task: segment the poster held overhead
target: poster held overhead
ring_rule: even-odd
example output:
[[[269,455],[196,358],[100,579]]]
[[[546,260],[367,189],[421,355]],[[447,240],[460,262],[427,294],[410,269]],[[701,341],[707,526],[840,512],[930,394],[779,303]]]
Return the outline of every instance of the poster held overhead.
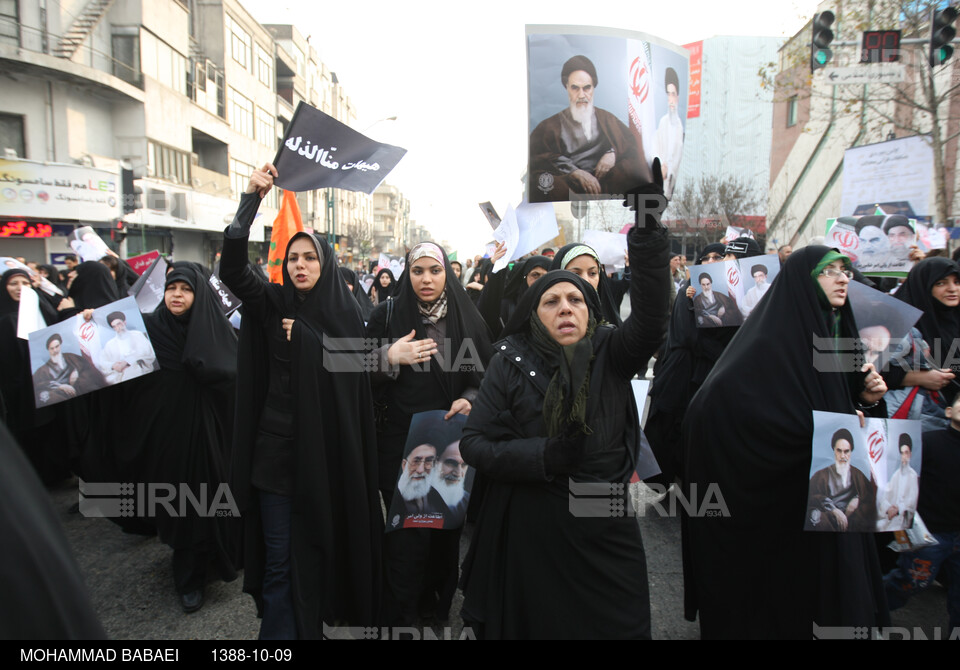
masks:
[[[617,199],[630,190],[653,181],[652,160],[659,155],[665,195],[669,196],[675,185],[681,157],[688,92],[689,51],[651,36],[626,30],[575,26],[526,26],[528,63],[529,153],[527,194],[530,202],[570,201],[574,198]]]
[[[479,203],[479,207],[480,207],[491,228],[495,230],[499,225],[502,219],[497,213],[491,202],[488,201],[483,203]]]
[[[283,189],[297,192],[324,188],[337,188],[371,194],[407,152],[403,148],[375,142],[332,117],[301,101],[298,106],[274,162],[279,175],[274,184]]]
[[[905,277],[914,264],[910,259],[911,247],[917,244],[916,220],[902,215],[887,215],[880,213],[866,216],[847,216],[828,219],[826,226],[826,244],[836,246],[842,253],[850,258],[851,263],[865,275]]]
[[[612,268],[621,269],[625,268],[624,256],[627,250],[627,235],[622,233],[616,233],[594,230],[586,230],[583,235],[583,243],[593,248],[597,253],[601,264],[608,269]]]
[[[98,261],[105,256],[110,255],[115,255],[102,240],[92,227],[88,226],[83,226],[73,231],[69,237],[69,245],[80,258],[81,262],[92,261]]]
[[[499,242],[506,242],[507,254],[494,264],[493,272],[498,272],[510,263],[535,250],[542,244],[556,237],[559,231],[553,206],[549,203],[532,204],[522,203],[515,209],[509,206],[503,220],[494,232],[494,239]],[[494,251],[487,251],[492,256]]]

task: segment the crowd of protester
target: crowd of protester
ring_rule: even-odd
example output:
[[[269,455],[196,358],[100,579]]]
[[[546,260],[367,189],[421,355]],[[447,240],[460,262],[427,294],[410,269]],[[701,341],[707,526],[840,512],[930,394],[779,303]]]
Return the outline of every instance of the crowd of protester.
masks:
[[[729,514],[683,516],[684,612],[706,638],[810,638],[813,626],[889,626],[891,609],[937,578],[948,585],[949,625],[960,626],[960,401],[953,371],[928,355],[935,341],[946,352],[960,335],[960,266],[946,257],[920,258],[893,295],[923,312],[901,346],[912,367],[823,371],[811,363],[814,340],[858,337],[847,289],[851,280],[868,282],[838,250],[815,244],[774,249],[783,267],[743,324],[698,329],[688,266],[763,256],[753,239],[709,244],[689,258],[677,252],[656,210],[642,210],[627,236],[627,269],[608,273],[595,250],[582,242],[540,249],[494,272],[506,249],[456,262],[440,245],[424,242],[406,251],[404,271],[342,266],[324,236],[299,232],[287,243],[282,284],[272,284],[248,255],[248,231],[277,173],[269,163],[253,173],[233,223],[225,230],[218,277],[242,302],[239,331],[224,318],[205,266],[171,262],[160,305],[143,319],[160,371],[48,407],[35,407],[28,344],[17,335],[21,291],[46,277],[60,292],[37,292],[47,325],[89,314],[126,296],[138,274],[115,256],[82,263],[69,256],[64,270],[31,262],[3,273],[0,294],[0,391],[5,422],[3,474],[24,473],[16,485],[53,484],[75,476],[89,482],[163,482],[229,492],[238,515],[164,514],[112,519],[127,531],[155,535],[173,550],[172,584],[186,613],[202,608],[207,583],[238,577],[257,604],[261,639],[320,639],[325,625],[412,626],[448,621],[455,591],[463,589],[462,621],[482,638],[650,638],[651,618],[647,565],[639,526],[631,514],[572,515],[569,500],[579,484],[605,484],[625,494],[636,481],[689,495],[718,485]],[[803,529],[815,411],[892,418],[909,396],[925,426],[919,509],[938,545],[896,557],[869,533],[815,533]],[[100,637],[68,551],[53,528],[49,566],[29,570],[13,551],[4,564],[25,574],[2,618],[4,637]],[[465,522],[473,525],[469,553],[460,565],[461,527],[384,529],[398,485],[439,470],[441,461],[476,471]],[[466,417],[458,448],[415,460],[406,444],[413,416],[429,410]],[[56,526],[34,489],[3,506],[3,525],[35,513],[38,527]],[[375,343],[362,355],[374,365],[337,368],[328,363],[343,342]],[[653,378],[644,430],[630,380]],[[474,354],[472,366],[443,366],[467,347]],[[37,591],[37,616],[16,617]]]

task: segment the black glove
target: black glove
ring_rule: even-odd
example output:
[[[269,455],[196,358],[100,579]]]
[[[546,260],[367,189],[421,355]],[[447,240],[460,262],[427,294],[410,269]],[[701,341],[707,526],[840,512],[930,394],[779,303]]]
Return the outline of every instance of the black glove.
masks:
[[[586,435],[582,432],[581,427],[573,424],[567,424],[563,431],[558,435],[547,440],[544,451],[544,468],[548,476],[554,476],[575,473],[583,459],[586,445]]]
[[[643,184],[627,192],[622,205],[637,213],[634,226],[640,230],[654,231],[662,227],[660,220],[663,212],[666,208],[668,202],[664,196],[662,172],[659,158],[655,158],[652,165],[653,177],[653,183]],[[640,216],[642,212],[644,216],[644,225],[641,229]]]

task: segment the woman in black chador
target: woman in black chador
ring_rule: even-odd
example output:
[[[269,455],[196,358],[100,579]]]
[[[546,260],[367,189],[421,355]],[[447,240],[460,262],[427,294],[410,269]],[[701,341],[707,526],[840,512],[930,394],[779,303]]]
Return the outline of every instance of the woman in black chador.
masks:
[[[367,326],[367,337],[378,340],[380,367],[373,377],[378,404],[378,450],[381,491],[389,508],[397,482],[407,434],[413,414],[430,410],[444,410],[449,415],[470,413],[484,368],[493,351],[486,325],[454,274],[444,251],[433,243],[422,243],[411,249],[396,297],[376,307]],[[413,625],[419,615],[434,614],[440,621],[446,618],[457,583],[460,529],[433,530],[416,528],[396,530],[385,535],[385,570],[391,599],[385,602],[385,620],[388,624]]]
[[[883,396],[887,387],[872,365],[863,366],[863,352],[854,349],[859,334],[846,292],[851,278],[848,258],[825,246],[809,246],[794,252],[784,264],[775,282],[723,353],[687,408],[683,434],[686,497],[700,511],[710,502],[714,514],[691,515],[684,536],[685,615],[692,622],[698,611],[702,638],[809,638],[816,635],[816,627],[889,625],[876,548],[871,534],[804,531],[813,437],[813,410],[886,417]],[[748,421],[741,418],[744,407],[753,410]]]
[[[369,298],[358,281],[356,273],[351,269],[339,266],[338,270],[343,280],[347,285],[348,289],[354,296],[360,308],[362,317],[365,323],[369,318],[374,308]]]
[[[392,297],[397,289],[395,277],[390,269],[386,268],[382,268],[377,274],[370,288],[369,298],[372,304],[376,306]]]
[[[669,305],[669,260],[667,235],[651,220],[649,228],[634,228],[629,235],[631,315],[618,327],[605,323],[601,299],[590,281],[568,270],[552,270],[526,291],[504,331],[463,434],[460,448],[465,461],[486,478],[488,486],[464,567],[462,619],[484,638],[572,639],[634,639],[651,637],[649,597],[644,549],[636,519],[625,509],[590,513],[589,504],[576,508],[574,482],[607,497],[604,502],[626,504],[626,488],[636,473],[641,479],[659,471],[642,433],[630,379],[644,369],[660,343]],[[600,269],[594,255],[573,246],[564,253],[585,256],[588,269]]]
[[[477,306],[495,339],[499,336],[526,290],[550,269],[551,260],[543,256],[535,256],[516,263],[511,271],[502,270],[491,275],[489,281],[485,284],[478,301]]]
[[[237,371],[237,339],[201,269],[193,263],[175,263],[165,279],[164,299],[152,314],[145,315],[144,322],[161,370],[130,381],[123,390],[127,401],[123,414],[125,426],[115,441],[120,472],[126,472],[133,481],[174,486],[176,514],[171,515],[162,504],[150,510],[161,540],[173,549],[174,582],[184,610],[191,613],[202,607],[205,582],[218,577],[227,581],[234,579],[239,527],[234,500],[225,484],[231,443]],[[186,500],[180,515],[180,505],[187,494],[181,487],[186,486],[199,504]]]
[[[28,341],[17,336],[21,292],[31,287],[31,279],[25,270],[11,269],[4,273],[0,282],[0,395],[3,419],[44,482],[49,484],[69,476],[65,442],[58,434],[55,409],[50,408],[36,409],[32,380]],[[57,321],[57,313],[40,297],[39,306],[45,320],[51,325]]]
[[[382,514],[377,493],[375,433],[369,382],[359,351],[364,333],[359,307],[339,275],[335,253],[322,237],[305,233],[294,234],[286,248],[282,285],[267,283],[254,272],[247,259],[247,236],[262,197],[272,188],[276,168],[269,164],[253,173],[233,223],[226,229],[219,277],[243,303],[243,317],[239,340],[238,388],[231,488],[244,521],[244,590],[254,596],[263,619],[260,634],[263,639],[322,638],[324,624],[373,625],[378,619]]]

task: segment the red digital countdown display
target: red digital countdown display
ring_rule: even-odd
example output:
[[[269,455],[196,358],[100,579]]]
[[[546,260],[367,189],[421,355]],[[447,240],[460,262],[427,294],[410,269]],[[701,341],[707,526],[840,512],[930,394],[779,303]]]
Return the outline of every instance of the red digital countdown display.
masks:
[[[37,223],[29,223],[23,220],[15,221],[0,222],[0,238],[22,237],[23,238],[48,238],[53,236],[53,230],[51,224]]]
[[[885,31],[864,31],[862,44],[861,63],[887,63],[899,61],[901,33],[899,30],[889,30]]]

